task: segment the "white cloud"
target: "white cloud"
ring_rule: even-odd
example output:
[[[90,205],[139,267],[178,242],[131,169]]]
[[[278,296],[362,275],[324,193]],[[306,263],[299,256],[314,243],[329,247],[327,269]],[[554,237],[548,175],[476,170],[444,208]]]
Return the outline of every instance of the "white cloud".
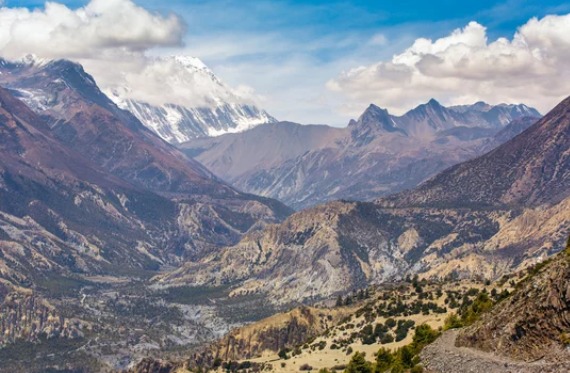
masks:
[[[491,103],[508,102],[516,103],[521,102],[535,106],[543,111],[547,111],[559,101],[570,94],[570,71],[567,64],[570,57],[570,14],[562,16],[551,15],[540,19],[533,18],[519,28],[511,40],[502,37],[489,43],[485,27],[475,22],[470,23],[462,29],[457,29],[447,36],[434,41],[422,38],[415,40],[412,46],[388,60],[351,69],[326,84],[331,91],[342,93],[348,100],[342,109],[346,112],[356,116],[370,101],[386,107],[396,113],[400,113],[433,97],[447,104],[471,103],[482,99]]]
[[[56,2],[47,2],[44,9],[30,10],[23,8],[0,8],[0,49],[5,57],[16,58],[32,53],[45,58],[93,58],[103,51],[118,50],[132,53],[141,52],[157,46],[180,45],[186,28],[176,15],[165,16],[151,13],[128,0],[92,0],[84,7],[74,10]]]

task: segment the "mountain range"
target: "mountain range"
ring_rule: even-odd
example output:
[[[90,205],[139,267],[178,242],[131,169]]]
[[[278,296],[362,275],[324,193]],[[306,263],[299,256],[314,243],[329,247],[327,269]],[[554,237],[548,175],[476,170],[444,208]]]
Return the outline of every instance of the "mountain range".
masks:
[[[319,203],[341,199],[368,200],[414,187],[447,167],[480,155],[513,137],[536,121],[541,116],[536,110],[523,105],[490,105],[480,102],[473,105],[446,108],[433,99],[401,116],[394,116],[374,105],[370,105],[358,120],[352,120],[346,128],[335,128],[327,126],[303,125],[285,122],[259,126],[249,131],[212,138],[195,139],[178,146],[187,154],[195,158],[218,176],[241,190],[277,199],[297,209],[309,207]]]
[[[145,281],[163,267],[173,266],[208,255],[220,248],[239,241],[245,233],[282,220],[293,211],[274,200],[242,193],[217,178],[197,162],[189,158],[148,129],[129,112],[119,108],[99,90],[94,80],[80,65],[64,60],[31,63],[0,62],[0,96],[0,252],[0,346],[36,345],[42,338],[51,341],[42,345],[56,353],[60,343],[73,345],[89,338],[102,338],[85,360],[64,353],[59,358],[80,361],[98,371],[101,361],[93,357],[118,340],[133,338],[141,323],[149,323],[147,310],[160,308],[164,319],[172,318],[170,307],[151,299],[139,298]],[[190,344],[212,336],[216,327],[211,320],[189,316],[178,320],[185,325],[179,344]],[[139,282],[131,287],[135,293],[122,306],[128,309],[145,304],[138,312],[142,312],[139,318],[125,318],[126,313],[117,309],[116,299],[103,292],[110,286],[122,286],[124,280]],[[17,355],[0,348],[0,358],[8,371],[23,367]],[[158,323],[158,341],[166,333],[174,336],[171,324]],[[45,368],[46,361],[39,359],[27,371]],[[110,364],[116,369],[123,363],[119,360]],[[194,333],[192,340],[183,333]],[[123,288],[121,294],[131,291]],[[97,302],[89,304],[91,297]]]
[[[560,248],[570,229],[570,182],[570,98],[561,103],[543,118],[514,138],[484,155],[446,170],[415,189],[371,202],[333,202],[297,212],[282,223],[245,236],[241,242],[197,263],[188,264],[158,280],[164,284],[232,285],[234,296],[246,294],[264,294],[278,303],[313,300],[328,297],[372,284],[398,279],[407,274],[415,274],[442,279],[464,277],[497,278],[506,273],[542,260]]]
[[[41,371],[50,364],[58,369],[121,370],[150,353],[177,353],[225,334],[231,326],[241,325],[293,304],[325,300],[362,288],[415,275],[436,280],[465,278],[493,279],[544,261],[562,248],[570,230],[570,97],[540,119],[537,111],[522,105],[488,105],[483,103],[445,108],[434,99],[398,117],[373,105],[345,128],[279,122],[260,125],[241,133],[193,140],[176,148],[104,94],[82,66],[66,60],[44,61],[35,59],[17,62],[0,60],[0,318],[0,371]],[[481,344],[493,326],[490,322],[466,337],[469,343]],[[252,195],[249,190],[281,198],[297,208],[312,206],[297,213],[276,199]],[[32,364],[22,369],[22,360]]]

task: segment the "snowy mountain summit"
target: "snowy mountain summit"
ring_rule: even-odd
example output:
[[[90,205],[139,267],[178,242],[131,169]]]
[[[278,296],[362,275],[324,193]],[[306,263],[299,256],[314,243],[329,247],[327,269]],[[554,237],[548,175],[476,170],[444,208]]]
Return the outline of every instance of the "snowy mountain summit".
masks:
[[[220,80],[199,58],[187,56],[171,56],[173,57],[158,58],[144,68],[141,74],[125,76],[126,85],[107,88],[105,92],[118,106],[131,112],[145,125],[167,141],[173,143],[181,143],[194,138],[219,136],[223,134],[242,132],[261,124],[277,122],[265,111],[259,108],[239,89],[233,89]]]

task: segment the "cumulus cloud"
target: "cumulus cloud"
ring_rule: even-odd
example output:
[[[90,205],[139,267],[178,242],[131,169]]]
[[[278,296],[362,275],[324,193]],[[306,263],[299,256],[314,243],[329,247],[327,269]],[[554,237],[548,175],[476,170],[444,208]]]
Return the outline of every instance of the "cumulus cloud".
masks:
[[[131,53],[144,51],[157,46],[165,46],[180,45],[186,28],[178,17],[173,14],[166,16],[151,13],[128,0],[93,0],[84,7],[74,10],[56,2],[46,2],[44,9],[30,10],[26,8],[1,8],[0,13],[0,49],[5,57],[16,58],[32,53],[45,58],[93,58],[103,51],[120,50]]]
[[[373,102],[388,108],[398,114],[433,97],[447,104],[471,103],[480,100],[496,103],[524,103],[536,106],[539,110],[546,111],[570,93],[570,72],[567,62],[570,57],[570,14],[561,16],[552,15],[539,19],[533,18],[519,28],[511,39],[502,38],[489,42],[485,27],[475,22],[471,22],[463,28],[455,30],[448,36],[435,40],[420,38],[404,51],[388,60],[348,70],[326,84],[329,90],[342,93],[348,100],[342,109],[354,115],[358,114],[366,104]]]
[[[157,48],[182,47],[186,31],[185,23],[175,14],[165,15],[151,12],[129,0],[91,0],[86,6],[76,9],[54,2],[47,2],[43,8],[32,10],[25,8],[0,8],[0,56],[14,60],[32,54],[40,58],[51,59],[65,58],[81,63],[96,79],[100,87],[107,92],[119,93],[124,98],[136,99],[156,105],[168,103],[190,106],[216,106],[216,96],[229,102],[250,103],[255,95],[246,87],[230,88],[220,81],[212,78],[213,74],[197,59],[158,58],[150,56]]]

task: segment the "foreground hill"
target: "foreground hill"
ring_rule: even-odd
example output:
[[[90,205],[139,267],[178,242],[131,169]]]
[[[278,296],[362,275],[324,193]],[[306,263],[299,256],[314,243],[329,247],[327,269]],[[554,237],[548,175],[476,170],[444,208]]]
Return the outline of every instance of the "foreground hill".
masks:
[[[568,371],[570,360],[568,349],[569,311],[568,286],[570,262],[570,237],[564,251],[544,262],[520,272],[504,276],[496,283],[464,281],[430,282],[416,279],[365,289],[337,299],[335,307],[299,307],[232,331],[222,339],[177,362],[148,359],[143,360],[128,371],[139,373],[152,371],[185,372],[203,369],[222,371],[245,372],[249,370],[289,373],[325,369],[332,371],[354,371],[355,366],[368,366],[378,372],[404,371],[453,372],[512,372],[531,373],[548,372],[555,373]],[[435,330],[444,331],[443,335]]]
[[[338,298],[335,305],[320,304],[315,307],[301,306],[231,331],[224,337],[177,362],[169,362],[145,359],[130,371],[139,373],[147,372],[149,368],[162,366],[165,372],[185,372],[200,369],[228,370],[241,373],[249,369],[274,372],[291,373],[303,370],[318,370],[323,369],[344,371],[354,354],[364,353],[365,361],[376,362],[376,352],[381,351],[408,349],[417,343],[418,335],[425,331],[430,340],[438,336],[436,330],[448,324],[449,316],[453,314],[467,314],[475,302],[484,298],[493,304],[509,294],[510,284],[506,281],[500,284],[487,284],[469,281],[433,282],[408,279],[408,280],[365,289]],[[407,370],[418,363],[412,358],[415,353],[410,349],[411,355],[404,363]],[[379,372],[391,371],[389,364],[377,367]]]
[[[534,270],[532,274],[520,287],[515,295],[499,305],[495,309],[472,326],[462,331],[458,339],[458,345],[473,347],[519,360],[532,361],[540,360],[552,362],[567,361],[570,357],[568,352],[570,324],[570,238],[566,250]]]
[[[414,187],[447,167],[480,155],[515,136],[536,121],[541,116],[537,111],[522,105],[502,105],[492,106],[482,103],[467,106],[447,108],[432,100],[400,116],[394,116],[373,104],[355,121],[351,121],[347,128],[310,125],[306,126],[287,122],[259,126],[249,131],[212,138],[196,139],[180,145],[181,149],[198,160],[220,177],[242,190],[279,199],[296,208],[304,208],[336,199],[367,200]]]
[[[399,278],[407,273],[420,273],[428,277],[455,277],[474,276],[492,278],[539,261],[558,251],[570,227],[569,168],[570,100],[565,100],[542,119],[521,134],[488,154],[447,170],[417,189],[373,203],[333,202],[294,214],[280,225],[269,226],[263,231],[249,234],[238,244],[195,264],[191,264],[158,279],[160,283],[171,285],[182,284],[233,285],[235,295],[257,293],[268,294],[279,303],[326,297],[370,284]],[[449,198],[460,195],[454,190],[463,186],[456,176],[472,175],[465,187],[472,192],[454,200]],[[496,172],[499,166],[505,172]]]
[[[513,294],[497,304],[490,312],[486,313],[472,325],[462,329],[449,331],[422,352],[422,362],[429,372],[465,371],[498,373],[503,372],[539,373],[546,372],[558,373],[567,372],[570,368],[570,355],[568,351],[568,338],[570,301],[568,291],[568,282],[570,274],[570,240],[565,250],[554,257],[530,269],[518,284]]]

